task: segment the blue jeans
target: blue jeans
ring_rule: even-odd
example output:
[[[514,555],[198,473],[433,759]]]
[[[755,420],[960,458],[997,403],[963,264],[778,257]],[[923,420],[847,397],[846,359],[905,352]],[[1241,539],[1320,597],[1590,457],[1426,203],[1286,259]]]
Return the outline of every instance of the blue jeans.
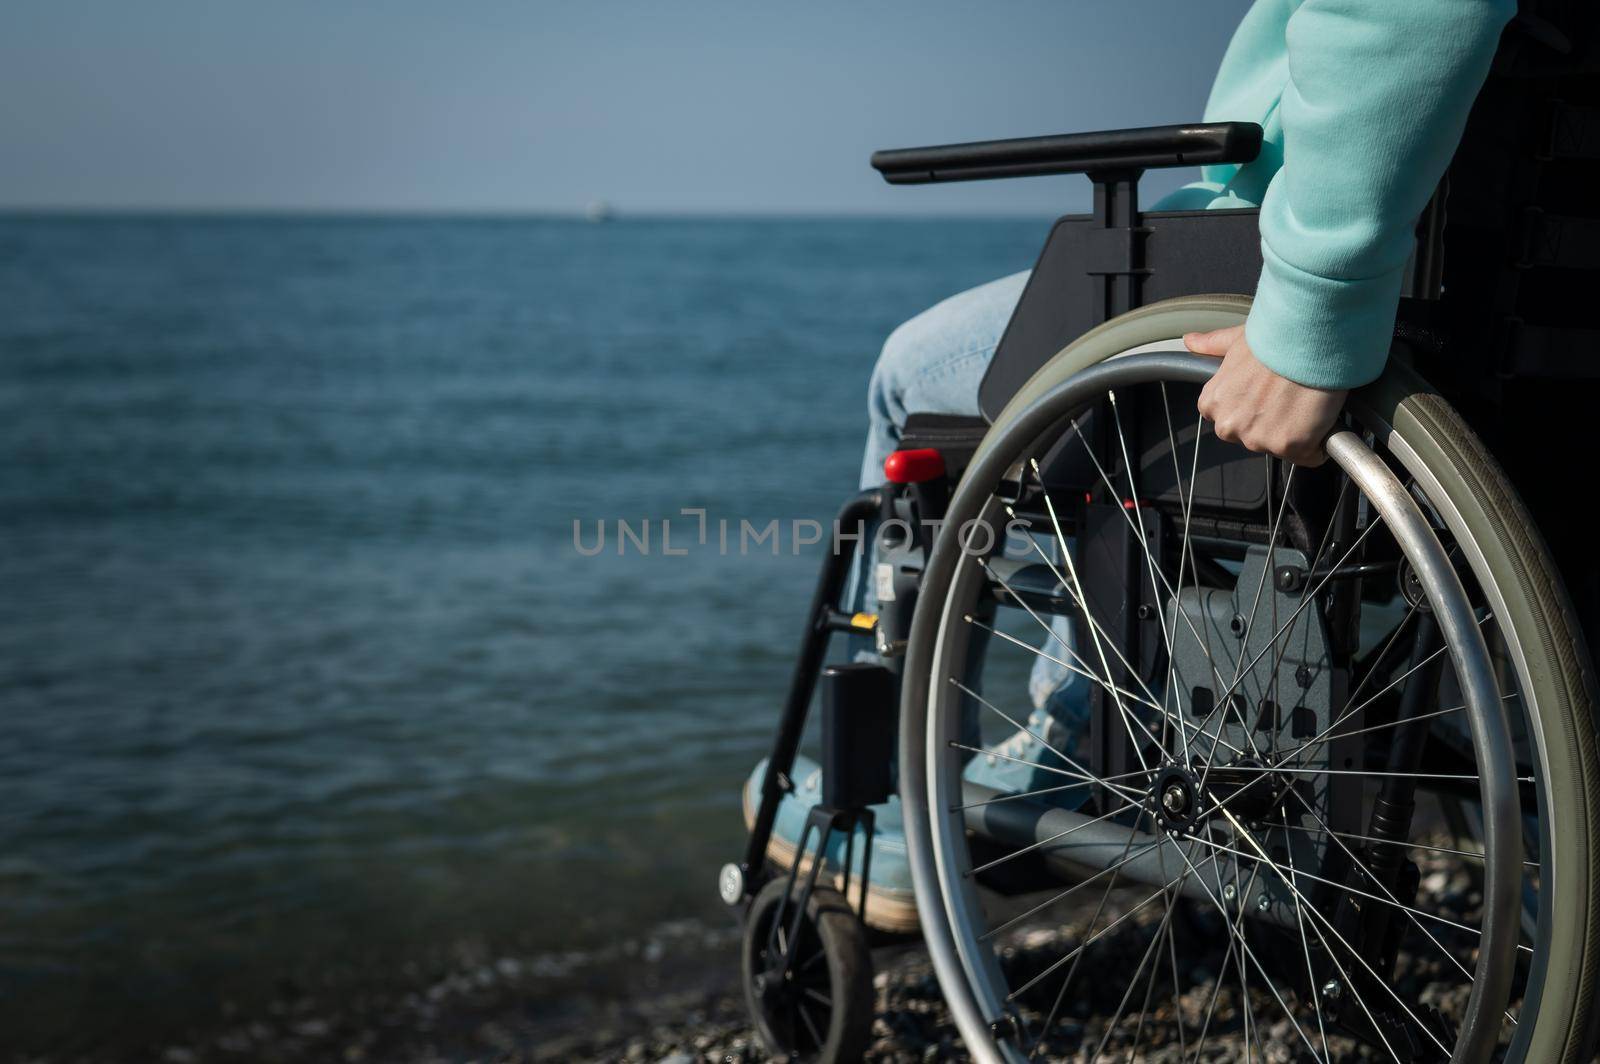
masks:
[[[885,343],[870,380],[868,404],[869,426],[861,475],[861,488],[877,487],[884,482],[883,462],[898,446],[908,413],[978,415],[978,388],[1031,273],[1024,271],[986,283],[946,299],[894,329]],[[1063,705],[1070,690],[1073,703],[1082,703],[1084,695],[1076,690],[1085,681],[1054,661],[1041,657],[1034,662],[1029,684],[1031,700],[1041,710],[1052,702]],[[865,558],[856,600],[868,611],[876,610]],[[1051,621],[1057,636],[1072,643],[1071,623],[1063,616]],[[1047,651],[1057,658],[1066,657],[1058,643]]]
[[[1031,271],[1024,271],[989,282],[944,300],[894,329],[885,343],[870,379],[868,405],[869,426],[860,482],[863,490],[883,483],[883,462],[897,448],[907,413],[978,415],[978,388],[1004,330],[1018,302]]]

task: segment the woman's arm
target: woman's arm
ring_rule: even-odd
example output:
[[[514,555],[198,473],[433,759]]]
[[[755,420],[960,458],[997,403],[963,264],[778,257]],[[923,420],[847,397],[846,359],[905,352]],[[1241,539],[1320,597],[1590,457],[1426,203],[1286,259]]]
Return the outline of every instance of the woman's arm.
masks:
[[[1348,389],[1377,378],[1387,358],[1394,318],[1417,217],[1450,161],[1503,29],[1515,10],[1514,0],[1304,0],[1287,20],[1288,81],[1281,103],[1284,160],[1265,193],[1260,222],[1264,267],[1246,327],[1190,344],[1192,350],[1224,357],[1224,363],[1202,397],[1201,409],[1229,439],[1294,460],[1313,461]]]

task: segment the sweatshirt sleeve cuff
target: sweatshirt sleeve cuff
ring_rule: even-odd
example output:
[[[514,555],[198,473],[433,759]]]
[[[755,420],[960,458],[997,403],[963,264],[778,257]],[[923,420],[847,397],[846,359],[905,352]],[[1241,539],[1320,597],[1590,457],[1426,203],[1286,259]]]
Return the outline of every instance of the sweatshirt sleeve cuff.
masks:
[[[1246,325],[1246,337],[1256,359],[1278,374],[1303,385],[1326,389],[1346,389],[1366,384],[1381,375],[1389,353],[1404,267],[1383,275],[1355,280],[1334,280],[1307,272],[1282,260],[1263,242],[1264,268]]]

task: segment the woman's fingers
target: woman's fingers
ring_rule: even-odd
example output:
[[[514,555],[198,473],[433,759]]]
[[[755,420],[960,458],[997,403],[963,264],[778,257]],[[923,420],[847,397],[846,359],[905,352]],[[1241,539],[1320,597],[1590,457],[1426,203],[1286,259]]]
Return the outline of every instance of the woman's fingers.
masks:
[[[1184,340],[1189,350],[1205,355],[1224,356],[1220,366],[1202,388],[1197,404],[1199,414],[1211,422],[1216,438],[1256,452],[1271,454],[1303,466],[1317,466],[1326,460],[1324,442],[1342,407],[1346,392],[1310,388],[1277,375],[1254,357],[1240,327],[1185,335]]]
[[[1194,353],[1214,357],[1223,357],[1243,332],[1243,325],[1205,332],[1195,332],[1184,334],[1183,340],[1188,350]]]

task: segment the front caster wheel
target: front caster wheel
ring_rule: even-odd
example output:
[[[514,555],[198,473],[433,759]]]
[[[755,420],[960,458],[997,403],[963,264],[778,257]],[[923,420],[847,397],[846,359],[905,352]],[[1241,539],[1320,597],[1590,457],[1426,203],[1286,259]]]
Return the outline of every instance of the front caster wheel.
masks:
[[[780,877],[767,884],[753,900],[745,922],[741,954],[741,974],[746,1002],[762,1042],[775,1057],[795,1061],[833,1062],[858,1060],[868,1045],[874,1008],[871,961],[863,925],[837,890],[816,887],[802,913],[787,894],[787,877]]]

